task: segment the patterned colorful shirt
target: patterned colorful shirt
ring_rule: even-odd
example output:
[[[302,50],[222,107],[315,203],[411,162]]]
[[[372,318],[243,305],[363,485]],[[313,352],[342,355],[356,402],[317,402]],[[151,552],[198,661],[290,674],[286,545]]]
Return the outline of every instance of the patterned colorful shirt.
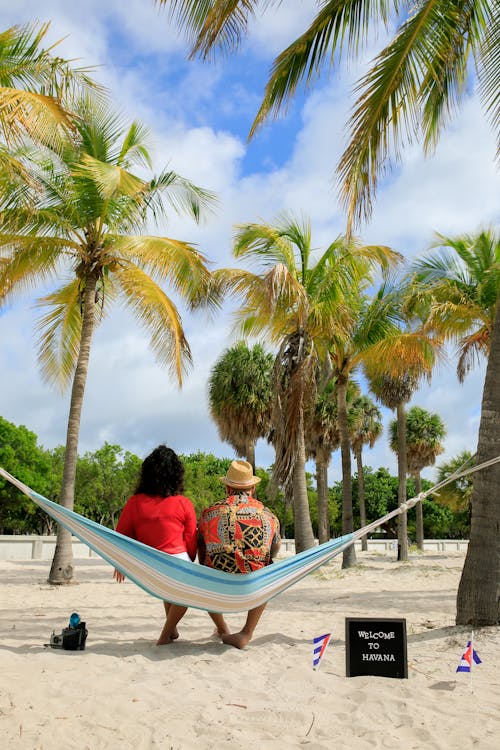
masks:
[[[261,568],[270,563],[271,545],[280,543],[279,522],[276,516],[259,501],[245,494],[228,496],[225,501],[211,506],[201,513],[198,531],[204,542],[206,549],[204,565],[232,573],[247,573]]]

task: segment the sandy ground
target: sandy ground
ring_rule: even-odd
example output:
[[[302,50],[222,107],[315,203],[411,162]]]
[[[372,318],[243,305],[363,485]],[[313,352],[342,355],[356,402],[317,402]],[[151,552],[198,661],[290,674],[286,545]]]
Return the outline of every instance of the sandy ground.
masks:
[[[483,628],[474,633],[474,644],[482,662],[470,675],[455,672],[471,633],[454,625],[456,591],[463,562],[463,554],[413,554],[409,563],[398,563],[389,555],[358,553],[358,567],[342,572],[338,558],[270,602],[250,647],[240,652],[215,640],[212,625],[206,613],[190,609],[181,624],[178,642],[161,648],[154,645],[163,623],[163,605],[130,582],[118,585],[111,578],[111,567],[99,560],[75,561],[79,585],[52,588],[46,582],[47,562],[0,562],[0,745],[3,750],[150,750],[183,750],[192,748],[215,750],[307,748],[311,750],[418,749],[497,750],[500,746],[500,628]],[[369,676],[346,678],[345,617],[405,617],[408,637],[408,680]],[[44,647],[53,631],[60,632],[74,609],[88,622],[87,650],[73,653]],[[317,672],[312,669],[312,637],[331,631],[333,637]],[[243,615],[230,615],[227,620],[234,630],[239,629]]]

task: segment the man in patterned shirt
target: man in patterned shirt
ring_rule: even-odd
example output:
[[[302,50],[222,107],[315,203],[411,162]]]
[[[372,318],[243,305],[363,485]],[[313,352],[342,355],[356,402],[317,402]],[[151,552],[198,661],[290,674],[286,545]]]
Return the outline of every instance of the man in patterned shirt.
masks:
[[[280,546],[279,521],[273,513],[254,497],[256,486],[261,480],[253,475],[252,465],[245,461],[238,460],[232,462],[225,477],[220,478],[226,488],[226,501],[212,505],[202,512],[198,529],[198,557],[201,564],[231,573],[244,574],[261,568],[271,563]],[[237,633],[224,633],[225,627],[221,625],[219,629],[223,642],[241,649],[245,647],[251,639],[266,605],[264,604],[249,611],[244,627]],[[212,619],[217,622],[212,612]]]

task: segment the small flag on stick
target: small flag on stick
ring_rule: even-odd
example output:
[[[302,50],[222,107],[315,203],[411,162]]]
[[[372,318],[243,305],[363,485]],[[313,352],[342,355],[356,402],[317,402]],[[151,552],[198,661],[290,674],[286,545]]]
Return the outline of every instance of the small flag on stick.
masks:
[[[473,649],[471,641],[468,641],[466,649],[462,656],[461,661],[459,665],[456,670],[456,672],[471,672],[472,662],[478,664],[482,663],[475,649]]]
[[[317,670],[319,666],[321,660],[327,647],[331,637],[331,633],[320,636],[313,638],[313,669]]]
[[[473,664],[481,664],[481,660],[473,647],[473,632],[471,632],[471,639],[468,641],[466,649],[462,656],[461,661],[456,670],[456,672],[466,672],[470,673],[470,685],[471,693],[473,690],[473,683],[472,679],[473,671]]]

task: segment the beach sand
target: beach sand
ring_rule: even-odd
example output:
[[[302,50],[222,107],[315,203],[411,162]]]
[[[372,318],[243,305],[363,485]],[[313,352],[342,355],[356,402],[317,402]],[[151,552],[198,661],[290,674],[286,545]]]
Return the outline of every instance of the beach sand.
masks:
[[[398,563],[390,554],[358,553],[358,567],[342,572],[340,557],[269,602],[251,645],[241,652],[214,639],[213,626],[206,613],[190,609],[179,627],[180,637],[176,643],[159,648],[154,645],[163,623],[163,604],[128,581],[120,586],[111,579],[112,568],[98,559],[76,560],[77,585],[53,588],[46,583],[48,562],[0,562],[0,745],[5,750],[150,750],[183,750],[192,748],[215,750],[307,748],[311,750],[418,749],[496,750],[500,745],[500,628],[482,628],[474,632],[474,645],[483,663],[474,668],[472,687],[469,674],[455,672],[471,632],[454,624],[456,592],[464,558],[461,553],[412,553],[408,563]],[[347,678],[345,663],[345,617],[406,618],[408,653],[408,680],[368,676]],[[73,652],[44,648],[53,630],[60,632],[75,609],[87,623],[88,631],[86,651]],[[331,642],[317,671],[312,670],[312,638],[331,631]],[[228,615],[232,629],[240,629],[244,615]]]

